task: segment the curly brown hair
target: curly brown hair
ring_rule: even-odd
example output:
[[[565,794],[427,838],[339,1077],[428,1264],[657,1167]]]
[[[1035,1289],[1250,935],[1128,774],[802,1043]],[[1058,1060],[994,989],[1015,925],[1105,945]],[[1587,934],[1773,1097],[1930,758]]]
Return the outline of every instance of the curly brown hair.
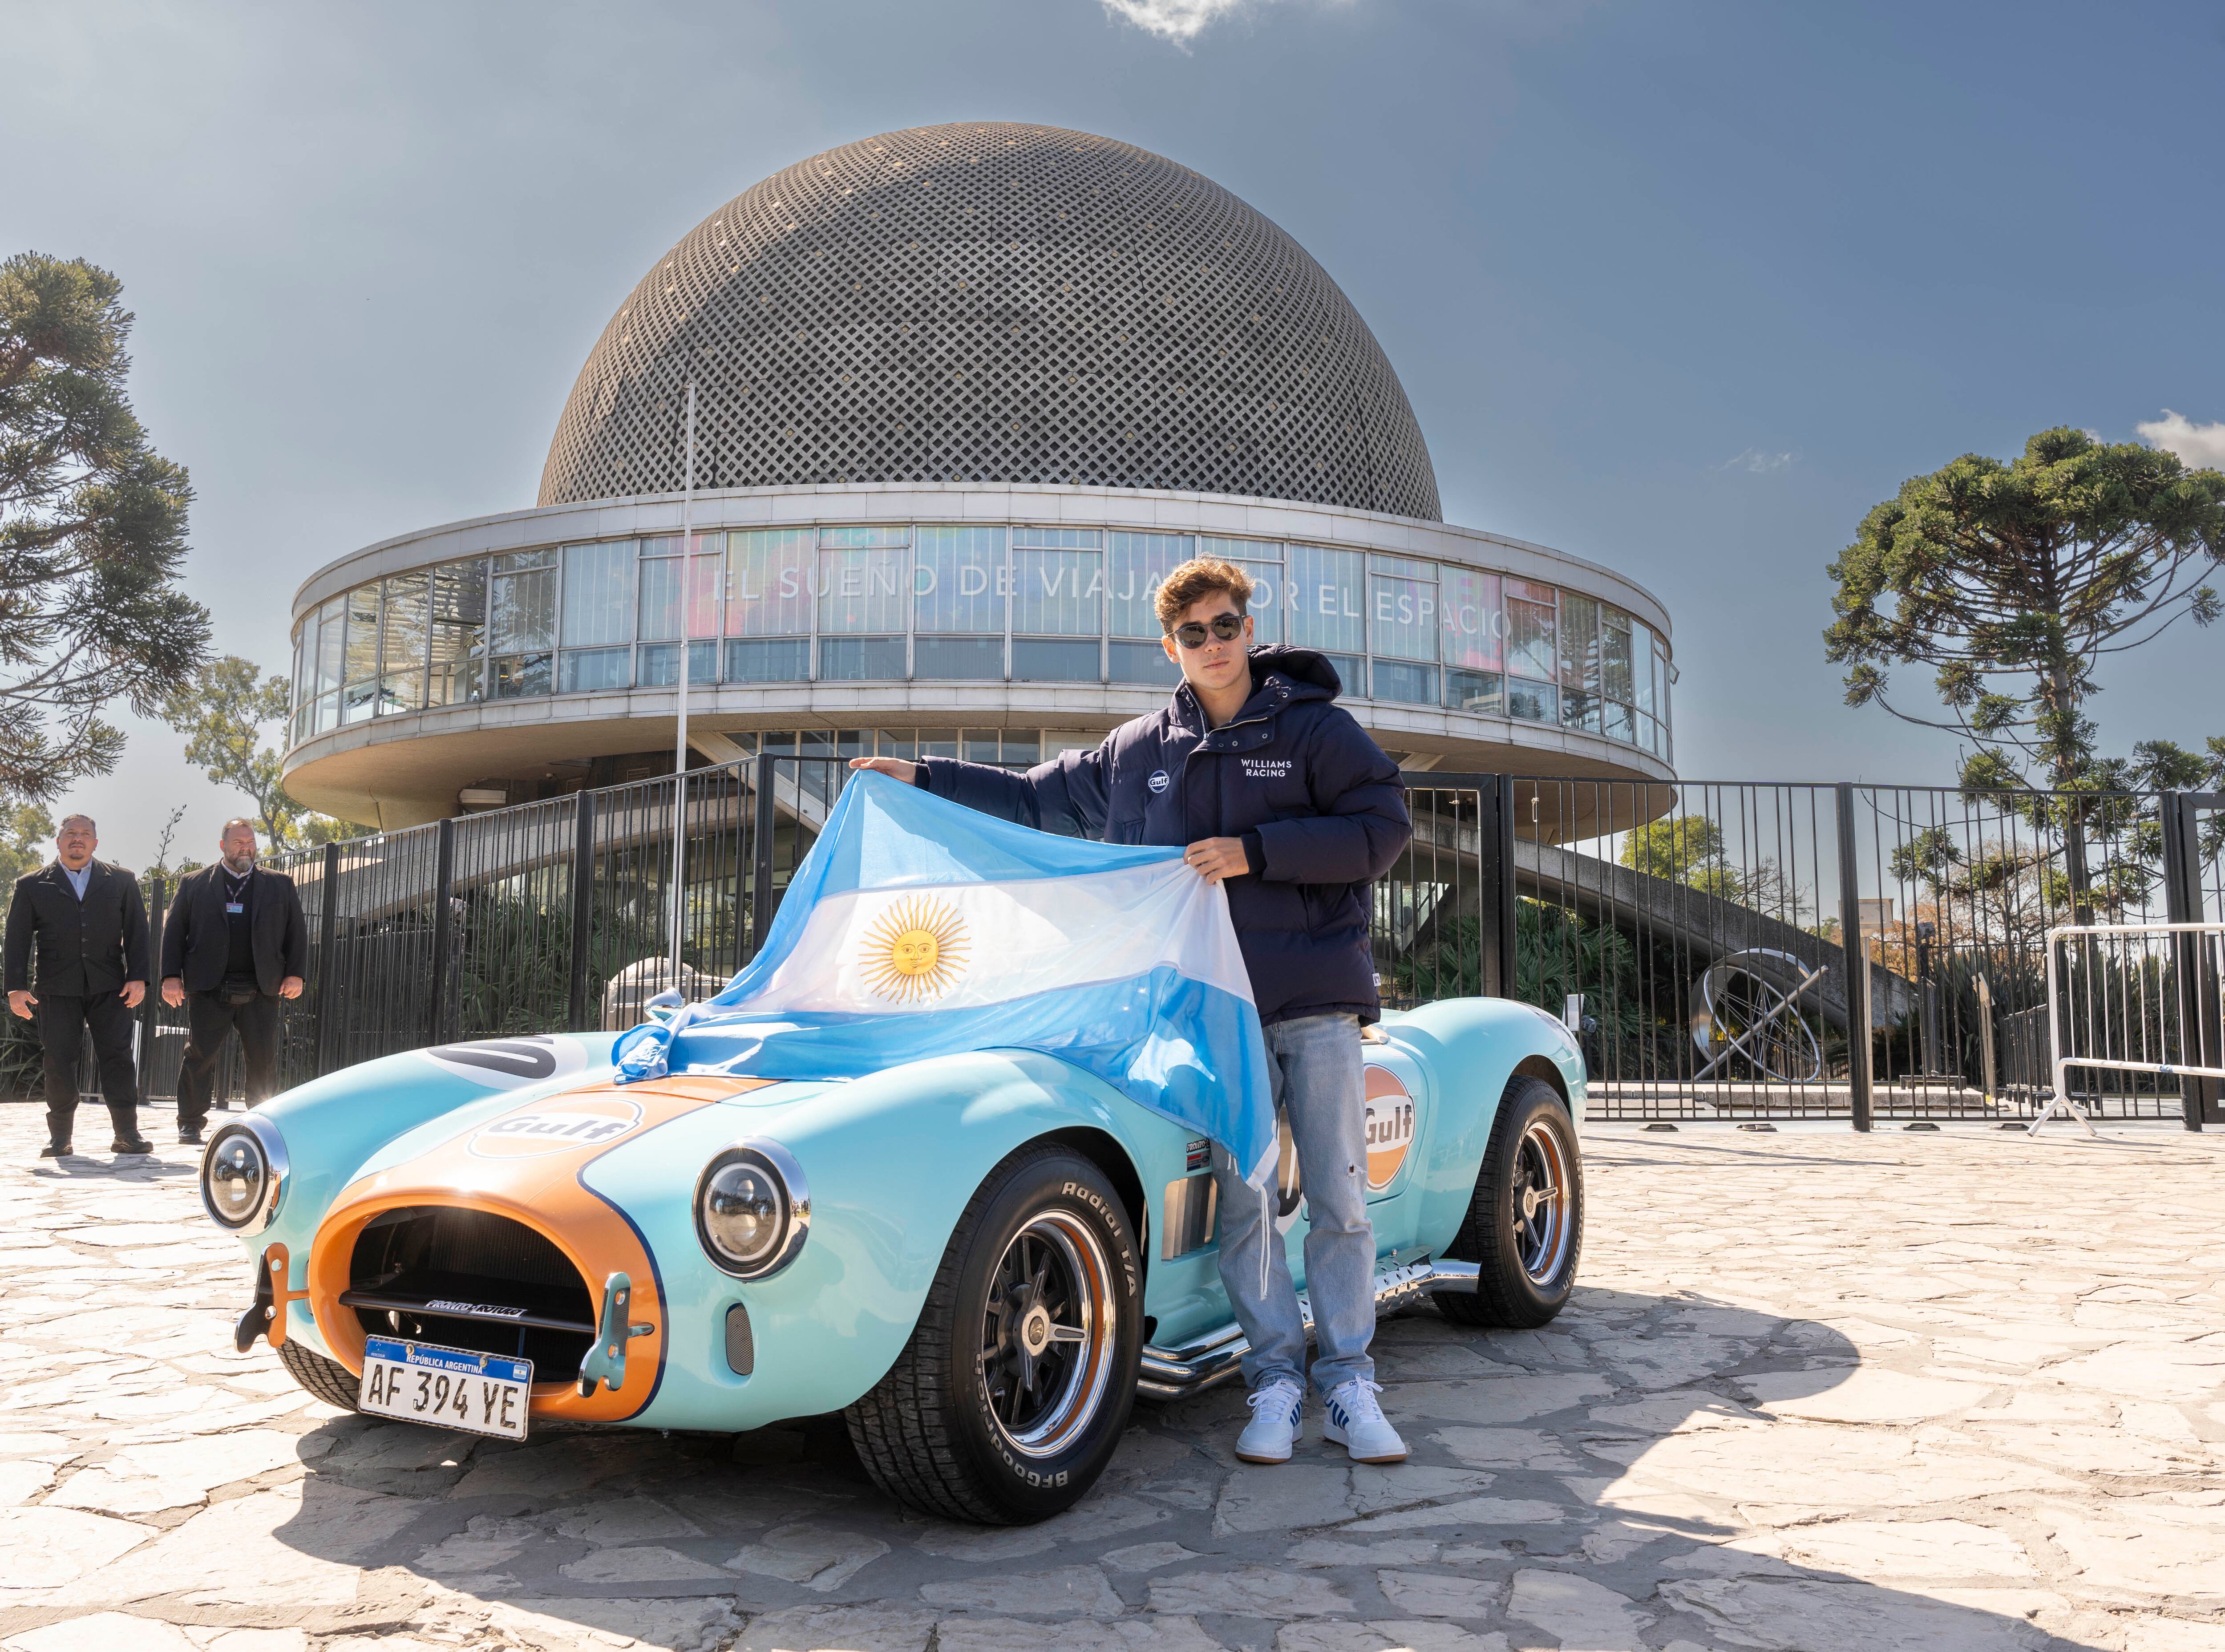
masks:
[[[1207,596],[1224,592],[1231,597],[1239,615],[1246,613],[1254,582],[1242,569],[1229,562],[1210,557],[1198,557],[1184,562],[1170,572],[1155,595],[1155,611],[1165,633],[1170,634],[1184,613],[1193,605]]]

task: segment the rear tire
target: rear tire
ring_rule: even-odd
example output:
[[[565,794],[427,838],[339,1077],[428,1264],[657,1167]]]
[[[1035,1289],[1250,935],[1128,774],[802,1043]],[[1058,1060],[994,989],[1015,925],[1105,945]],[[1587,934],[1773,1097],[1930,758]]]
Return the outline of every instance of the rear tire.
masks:
[[[858,1456],[875,1483],[897,1501],[922,1513],[984,1524],[1028,1524],[1065,1510],[1088,1491],[1115,1452],[1131,1412],[1142,1342],[1141,1274],[1127,1213],[1101,1169],[1070,1149],[1047,1144],[1022,1148],[990,1173],[957,1223],[911,1337],[886,1376],[844,1414]]]
[[[1503,1095],[1467,1216],[1446,1254],[1448,1259],[1479,1264],[1476,1293],[1440,1293],[1433,1298],[1445,1318],[1464,1325],[1528,1329],[1549,1324],[1565,1305],[1573,1288],[1581,1249],[1584,1204],[1581,1160],[1573,1121],[1556,1090],[1539,1077],[1517,1075]]]
[[[277,1348],[282,1363],[301,1387],[318,1400],[349,1413],[358,1410],[358,1381],[338,1363],[290,1337]]]

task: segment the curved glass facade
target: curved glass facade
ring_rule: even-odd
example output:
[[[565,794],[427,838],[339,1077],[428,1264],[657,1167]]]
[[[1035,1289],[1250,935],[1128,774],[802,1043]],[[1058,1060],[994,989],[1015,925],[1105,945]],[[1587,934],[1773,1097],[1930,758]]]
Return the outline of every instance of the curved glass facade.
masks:
[[[1319,544],[1100,529],[924,525],[745,530],[561,544],[444,562],[353,588],[301,618],[295,634],[293,744],[376,718],[473,702],[666,687],[677,683],[684,639],[691,683],[770,685],[808,682],[1174,684],[1179,675],[1163,652],[1151,599],[1169,569],[1198,554],[1227,558],[1252,575],[1258,640],[1315,647],[1334,659],[1350,699],[1429,707],[1588,731],[1670,760],[1670,661],[1665,640],[1634,615],[1582,593],[1469,565]]]

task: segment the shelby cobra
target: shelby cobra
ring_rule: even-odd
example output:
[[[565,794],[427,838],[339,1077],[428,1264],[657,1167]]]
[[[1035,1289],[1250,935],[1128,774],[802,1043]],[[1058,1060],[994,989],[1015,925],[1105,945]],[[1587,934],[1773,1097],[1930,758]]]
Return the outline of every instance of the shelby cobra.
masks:
[[[1109,1461],[1137,1396],[1177,1398],[1234,1374],[1245,1345],[1218,1278],[1208,1143],[1070,1064],[1033,1051],[993,1051],[908,1062],[846,1083],[684,1076],[613,1085],[610,1035],[563,1035],[442,1046],[372,1061],[309,1083],[222,1127],[206,1149],[200,1179],[206,1211],[256,1258],[256,1297],[237,1329],[242,1350],[265,1335],[302,1386],[334,1406],[519,1439],[535,1420],[732,1432],[840,1410],[865,1468],[892,1496],[924,1512],[992,1524],[1043,1519],[1080,1499]],[[1367,1166],[1382,1308],[1427,1295],[1456,1324],[1533,1327],[1553,1318],[1570,1293],[1582,1234],[1582,1057],[1558,1021],[1513,1001],[1468,998],[1387,1016],[1366,1043]],[[1278,1217],[1302,1286],[1306,1214],[1286,1132]]]

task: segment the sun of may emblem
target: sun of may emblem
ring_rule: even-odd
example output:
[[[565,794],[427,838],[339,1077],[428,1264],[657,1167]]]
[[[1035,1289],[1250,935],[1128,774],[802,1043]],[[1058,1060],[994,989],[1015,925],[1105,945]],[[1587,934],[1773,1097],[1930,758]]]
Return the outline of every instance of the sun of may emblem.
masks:
[[[944,901],[926,896],[905,897],[882,912],[868,927],[861,947],[860,965],[865,983],[875,995],[907,1003],[927,1002],[945,994],[964,974],[968,960],[968,937],[957,911]]]

